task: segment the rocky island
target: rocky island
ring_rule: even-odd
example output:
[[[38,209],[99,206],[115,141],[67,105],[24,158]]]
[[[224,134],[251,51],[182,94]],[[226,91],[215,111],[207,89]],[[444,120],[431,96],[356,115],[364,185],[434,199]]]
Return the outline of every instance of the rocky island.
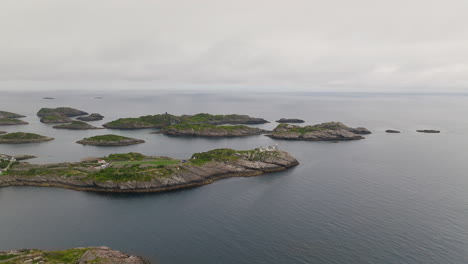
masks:
[[[10,112],[4,111],[0,111],[0,125],[25,125],[29,123],[18,119],[16,118],[21,118],[26,116]]]
[[[112,129],[132,129],[155,128],[161,128],[176,124],[184,123],[185,124],[209,124],[214,125],[237,124],[263,124],[269,122],[261,118],[256,118],[245,115],[238,115],[234,114],[228,115],[214,115],[203,113],[192,115],[187,115],[177,116],[165,113],[165,114],[152,115],[137,117],[139,118],[121,118],[103,125],[104,127]]]
[[[130,255],[117,251],[111,249],[107,247],[89,247],[85,248],[78,248],[54,251],[47,251],[35,249],[29,249],[13,250],[4,252],[0,252],[0,263],[9,264],[21,264],[26,263],[37,264],[35,263],[52,264],[62,263],[65,264],[84,264],[88,263],[115,264],[150,264],[150,262],[140,257]]]
[[[32,133],[16,132],[12,133],[8,133],[3,135],[0,135],[0,144],[17,144],[32,143],[36,143],[50,141],[54,139],[54,138],[44,136]]]
[[[396,130],[389,129],[389,130],[384,131],[387,133],[400,133],[400,131]]]
[[[105,117],[97,113],[93,113],[87,116],[83,116],[77,117],[78,120],[85,121],[99,121],[103,119]]]
[[[285,124],[280,124],[275,128],[271,134],[265,135],[274,139],[300,140],[311,141],[335,141],[352,140],[356,140],[365,139],[360,135],[365,134],[370,134],[371,132],[365,128],[360,127],[356,128],[352,128],[347,126],[340,122],[329,122],[315,125],[301,127],[301,126]]]
[[[262,129],[241,125],[223,126],[219,126],[208,124],[177,124],[162,128],[160,132],[154,132],[156,133],[160,133],[171,136],[187,136],[210,137],[238,137],[256,135],[262,134],[268,132]]]
[[[424,133],[440,133],[440,131],[438,130],[417,130],[417,132]]]
[[[76,142],[77,143],[85,145],[104,146],[124,146],[145,143],[145,141],[143,140],[126,137],[117,135],[108,134],[106,135],[101,135],[88,138],[85,138],[81,140]]]
[[[157,192],[174,190],[193,187],[208,184],[221,178],[255,176],[267,173],[281,171],[298,165],[298,161],[287,152],[279,150],[275,147],[268,147],[242,151],[230,149],[217,149],[205,152],[193,154],[189,160],[179,160],[166,157],[157,157],[145,156],[138,153],[112,154],[107,157],[72,163],[49,164],[41,165],[22,162],[12,165],[10,169],[0,177],[0,186],[50,186],[85,191],[114,192]]]
[[[306,121],[299,119],[292,119],[282,118],[276,121],[278,123],[303,123]]]
[[[93,126],[84,122],[80,121],[71,121],[71,123],[58,125],[53,126],[53,128],[60,129],[79,130],[101,129],[104,129],[102,128]]]
[[[45,123],[55,124],[64,123],[69,123],[72,121],[70,117],[82,116],[83,115],[87,115],[89,114],[85,112],[80,110],[68,107],[60,107],[58,108],[43,108],[38,111],[37,116],[41,117],[40,122]]]

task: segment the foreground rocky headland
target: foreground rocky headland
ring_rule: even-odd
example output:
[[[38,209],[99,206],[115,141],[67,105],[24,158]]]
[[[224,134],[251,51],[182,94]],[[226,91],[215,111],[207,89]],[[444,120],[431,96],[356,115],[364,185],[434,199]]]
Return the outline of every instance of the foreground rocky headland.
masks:
[[[273,130],[274,131],[266,136],[276,139],[298,140],[313,141],[333,141],[356,140],[365,139],[360,135],[367,134],[371,134],[371,132],[365,128],[362,127],[354,128],[349,127],[340,122],[329,122],[320,124],[301,127],[301,126],[286,124],[280,124]]]
[[[53,126],[53,128],[60,129],[79,130],[83,130],[100,129],[104,129],[102,128],[96,127],[84,122],[80,121],[71,121],[71,123],[57,125]]]
[[[145,141],[143,140],[126,137],[117,135],[108,134],[106,135],[102,135],[85,138],[81,140],[76,142],[77,143],[85,145],[104,146],[124,146],[145,143]]]
[[[113,250],[107,247],[88,247],[86,248],[78,248],[55,251],[47,251],[35,249],[23,249],[0,252],[0,263],[9,264],[21,264],[26,263],[37,264],[41,263],[46,264],[56,264],[60,263],[67,264],[89,264],[93,263],[106,264],[150,264],[150,262],[140,257],[126,254],[119,251]]]
[[[256,135],[263,134],[268,131],[262,129],[241,125],[223,126],[219,126],[208,124],[176,124],[164,128],[159,132],[153,132],[155,133],[159,133],[171,136],[185,136],[208,137],[238,137]]]
[[[16,132],[12,133],[9,133],[1,135],[0,136],[0,144],[17,144],[32,143],[36,143],[50,141],[55,139],[53,138],[44,136],[32,133]]]
[[[287,152],[279,150],[273,147],[241,151],[230,149],[217,149],[205,152],[193,154],[189,160],[181,160],[164,157],[155,157],[145,156],[139,153],[113,154],[107,157],[98,159],[90,159],[82,162],[39,165],[22,162],[12,165],[9,170],[0,176],[0,186],[50,186],[85,191],[112,192],[157,192],[174,190],[193,187],[208,184],[216,180],[229,177],[241,177],[261,175],[261,174],[286,170],[299,164],[297,160]]]
[[[231,115],[214,115],[203,113],[192,115],[187,115],[177,116],[165,113],[165,114],[143,116],[136,118],[121,118],[107,123],[102,126],[112,129],[133,129],[156,128],[162,128],[176,124],[209,124],[214,125],[237,124],[260,124],[269,123],[265,119],[252,117],[245,115],[229,114]]]

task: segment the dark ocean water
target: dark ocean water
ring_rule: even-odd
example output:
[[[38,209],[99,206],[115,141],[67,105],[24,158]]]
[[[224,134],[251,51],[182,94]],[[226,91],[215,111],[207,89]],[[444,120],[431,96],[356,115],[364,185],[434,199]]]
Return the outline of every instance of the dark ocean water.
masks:
[[[0,109],[25,114],[30,125],[5,127],[0,130],[35,132],[57,138],[51,142],[21,145],[0,145],[0,153],[38,155],[34,162],[78,161],[89,156],[101,156],[118,152],[130,152],[186,158],[193,153],[221,147],[246,149],[278,143],[281,149],[289,151],[302,163],[289,171],[256,177],[225,179],[203,187],[180,191],[156,194],[121,195],[80,192],[55,188],[19,187],[0,188],[0,249],[29,248],[56,249],[84,246],[106,245],[116,249],[144,256],[158,263],[321,263],[417,264],[444,263],[468,264],[468,96],[446,96],[350,94],[346,95],[320,94],[230,94],[140,92],[108,94],[80,93],[26,94],[1,92]],[[107,117],[100,124],[118,118],[160,113],[189,114],[204,112],[222,114],[237,113],[260,117],[273,121],[282,117],[306,119],[310,124],[328,121],[341,121],[351,126],[364,126],[374,132],[364,140],[338,143],[278,141],[262,136],[226,139],[177,138],[148,133],[153,130],[125,131],[112,130],[113,133],[144,139],[148,143],[124,147],[106,147],[82,146],[74,142],[84,137],[111,132],[106,130],[84,131],[55,130],[49,125],[41,124],[35,114],[42,107],[72,106],[89,112],[98,112]],[[415,129],[440,129],[442,134],[419,134]],[[399,129],[402,134],[385,134],[385,129]],[[270,129],[277,125],[273,122],[259,127]],[[56,100],[42,100],[42,96],[54,96]]]

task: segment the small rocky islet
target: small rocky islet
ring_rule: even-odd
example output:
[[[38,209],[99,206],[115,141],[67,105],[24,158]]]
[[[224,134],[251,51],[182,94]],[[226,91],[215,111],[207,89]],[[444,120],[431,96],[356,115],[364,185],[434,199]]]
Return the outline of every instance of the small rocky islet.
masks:
[[[291,118],[282,118],[276,121],[278,123],[304,123],[305,121],[301,119]]]
[[[388,133],[402,133],[400,131],[391,129],[389,129],[384,132]]]
[[[79,121],[74,120],[69,123],[57,125],[53,126],[53,128],[60,129],[79,130],[85,130],[100,129],[104,129],[102,128],[93,126],[87,123],[80,121]]]
[[[75,117],[84,115],[88,115],[88,113],[81,110],[76,109],[69,107],[60,107],[56,108],[42,108],[37,112],[37,116],[41,118],[40,122],[49,124],[53,124],[68,123],[72,122],[72,118],[71,120],[70,117]]]
[[[311,141],[339,141],[356,140],[365,139],[361,135],[372,133],[364,127],[353,128],[349,127],[340,122],[328,122],[315,125],[305,126],[303,127],[295,125],[285,124],[280,124],[274,129],[272,133],[265,135],[274,139],[298,140]]]
[[[103,125],[105,128],[114,129],[133,129],[156,128],[162,128],[176,124],[208,124],[212,125],[241,124],[260,124],[269,123],[265,119],[252,117],[245,115],[229,114],[231,115],[213,115],[205,113],[201,113],[194,115],[186,115],[178,116],[165,113],[166,114],[151,115],[143,116],[136,118],[121,118],[107,123]]]
[[[65,188],[83,191],[114,192],[160,192],[194,187],[208,184],[221,178],[255,176],[267,173],[286,170],[299,164],[297,160],[288,153],[271,146],[271,147],[240,151],[232,149],[219,149],[193,154],[191,158],[186,160],[181,160],[164,157],[156,157],[146,156],[138,153],[112,154],[106,157],[95,159],[89,159],[81,162],[50,164],[32,164],[25,162],[14,163],[0,178],[0,186],[48,186]]]
[[[243,125],[233,125],[219,126],[208,124],[177,124],[162,128],[159,132],[152,132],[172,136],[184,136],[207,137],[241,137],[245,136],[258,135],[266,133],[268,131],[258,128],[256,128]]]
[[[145,141],[143,140],[132,138],[116,135],[111,134],[108,134],[104,135],[100,135],[87,138],[85,138],[76,142],[76,143],[84,145],[103,146],[125,146],[138,144],[145,143]]]
[[[14,113],[5,111],[0,111],[0,125],[10,126],[11,125],[26,125],[29,123],[22,120],[17,119],[19,118],[22,118],[26,116]]]
[[[54,140],[54,138],[40,135],[34,133],[16,132],[12,132],[14,133],[9,133],[1,135],[0,136],[0,144],[18,144],[33,143],[37,143],[49,141]]]
[[[97,113],[93,113],[87,116],[81,116],[76,118],[79,120],[88,122],[89,121],[98,121],[103,120],[104,116],[100,115],[102,114]]]
[[[87,247],[85,248],[76,248],[64,250],[48,251],[36,249],[23,249],[0,252],[0,263],[9,264],[18,264],[29,263],[34,264],[38,263],[49,264],[56,264],[60,263],[67,264],[89,264],[93,263],[110,264],[150,264],[150,262],[141,257],[131,255],[105,247]]]
[[[416,130],[417,132],[422,133],[440,133],[440,130],[425,129],[423,130]]]

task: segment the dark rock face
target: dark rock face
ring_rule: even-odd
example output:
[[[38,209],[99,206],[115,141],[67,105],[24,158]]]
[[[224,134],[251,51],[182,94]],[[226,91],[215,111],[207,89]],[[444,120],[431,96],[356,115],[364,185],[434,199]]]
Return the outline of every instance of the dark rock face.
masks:
[[[440,131],[438,130],[417,130],[417,132],[424,133],[440,133]]]
[[[306,121],[299,119],[292,119],[282,118],[276,121],[278,123],[303,123]]]
[[[329,122],[310,126],[301,127],[296,125],[281,124],[276,127],[271,134],[265,135],[274,139],[300,140],[311,141],[331,141],[354,140],[358,140],[365,138],[359,135],[364,134],[370,134],[371,132],[365,128],[360,127],[358,128],[352,128],[347,126],[340,122]]]
[[[166,177],[159,177],[146,181],[132,181],[122,182],[108,181],[102,182],[87,178],[78,176],[62,177],[62,175],[34,176],[15,176],[13,170],[7,175],[0,177],[0,186],[50,186],[85,191],[114,192],[161,192],[194,187],[208,184],[219,179],[231,177],[240,177],[255,176],[267,173],[286,170],[299,164],[295,158],[285,151],[275,151],[273,152],[249,152],[243,154],[236,159],[225,161],[213,161],[198,165],[189,164],[185,163],[180,165],[176,172]],[[72,163],[60,164],[36,165],[32,167],[45,166],[52,166],[57,167],[64,166],[68,167],[77,165]]]
[[[62,115],[68,117],[73,117],[85,115],[88,115],[88,113],[83,111],[68,107],[61,107],[57,108],[43,108],[38,111],[37,116],[42,117],[54,115]]]
[[[78,120],[85,121],[98,121],[103,119],[105,117],[97,113],[93,113],[88,116],[77,117]]]
[[[400,131],[396,130],[387,130],[384,132],[389,133],[400,133]]]
[[[71,263],[61,259],[61,256],[65,254],[70,258],[75,258],[72,263],[79,264],[88,264],[92,263],[111,264],[150,264],[150,262],[140,257],[130,255],[117,251],[111,249],[107,247],[90,247],[88,248],[81,248],[69,249],[65,251],[45,251],[34,249],[27,249],[15,250],[4,252],[0,252],[0,256],[7,256],[7,263],[11,264],[30,263]]]
[[[72,123],[53,126],[53,128],[60,129],[79,130],[83,130],[100,129],[104,129],[102,128],[96,127],[88,124],[84,122],[78,121],[73,121],[71,122]]]

